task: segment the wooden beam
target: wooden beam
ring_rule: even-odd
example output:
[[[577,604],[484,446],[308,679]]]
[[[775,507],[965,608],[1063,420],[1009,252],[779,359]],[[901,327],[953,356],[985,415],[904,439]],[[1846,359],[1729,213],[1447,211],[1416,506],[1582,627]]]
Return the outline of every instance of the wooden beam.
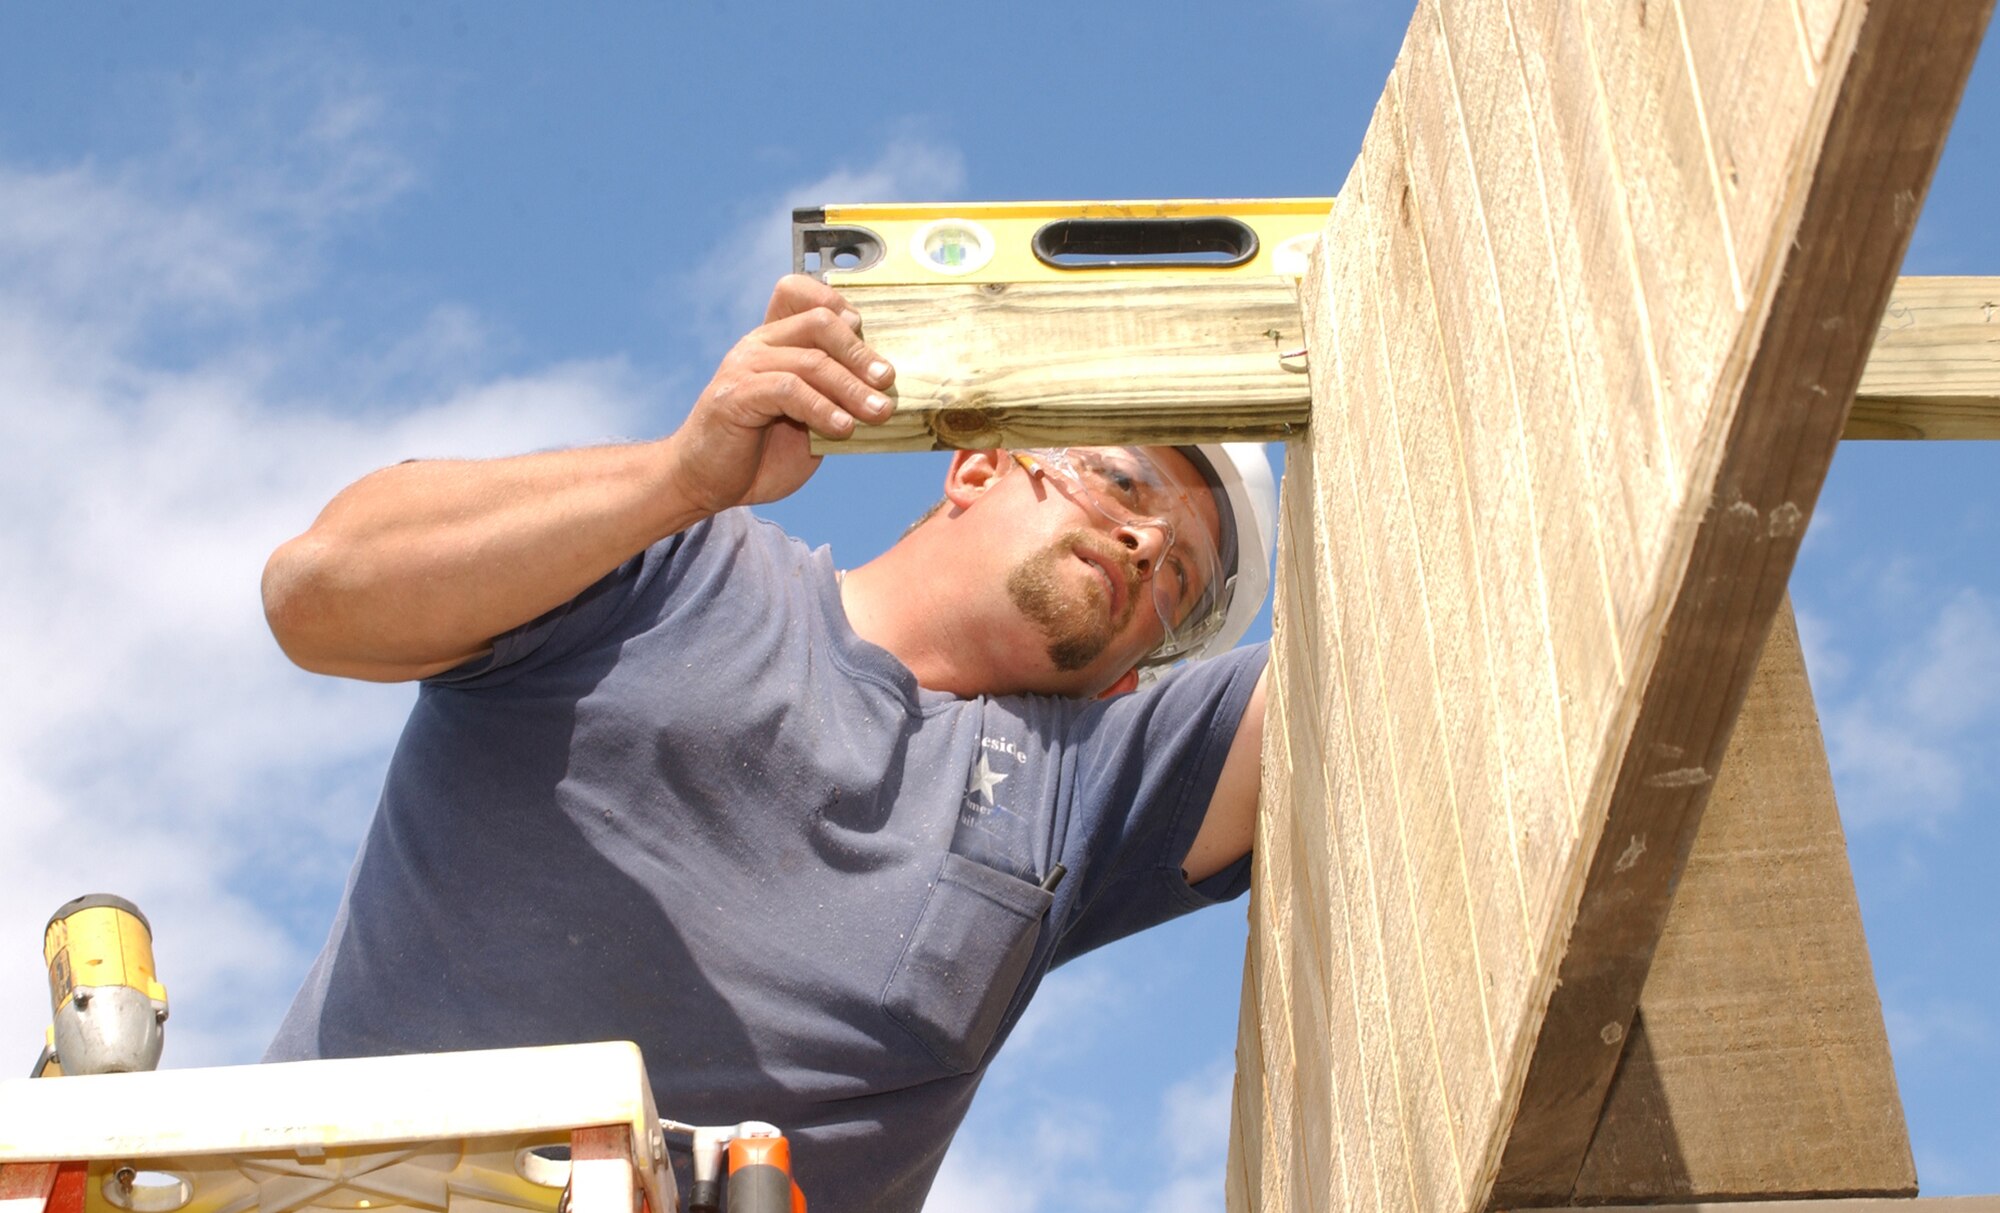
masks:
[[[1885,313],[1843,437],[1851,439],[2000,439],[2000,277],[1905,277],[1900,279]]]
[[[812,440],[817,453],[1137,442],[1166,444],[1288,436],[1304,423],[1310,405],[1302,326],[1292,282],[1281,277],[1231,277],[1199,282],[1017,283],[904,287],[847,287],[844,293],[864,318],[865,335],[897,368],[895,416],[882,426],[863,426],[847,441]]]
[[[1287,458],[1285,558],[1255,902],[1265,1119],[1239,1126],[1239,1157],[1263,1158],[1262,1206],[1447,1213],[1563,1201],[1574,1189],[1707,796],[1852,398],[1949,119],[1991,9],[1990,0],[1680,0],[1578,5],[1568,0],[1423,0],[1304,284],[1314,402],[1310,433]],[[1302,1159],[1260,1142],[1291,1107]],[[1280,1047],[1291,1048],[1297,1073],[1275,1079]]]
[[[1827,760],[1790,604],[1771,628],[1664,927],[1603,1113],[1568,1203],[1769,1198],[1807,1194],[1912,1196],[1917,1180]]]
[[[1285,279],[1223,279],[1140,284],[1006,284],[847,288],[873,344],[899,367],[896,418],[845,441],[813,439],[816,453],[1231,439],[1281,440],[1302,433],[1311,415],[1304,356],[1293,356],[1303,345],[1294,289]],[[1899,279],[1870,357],[1843,438],[2000,439],[2000,277],[1908,277]]]
[[[1612,128],[1629,123],[1626,162],[1656,142],[1674,143],[1676,115],[1709,158],[1710,172],[1774,187],[1761,202],[1754,187],[1724,194],[1723,224],[1711,227],[1698,217],[1719,183],[1691,160],[1657,161],[1663,177],[1639,188],[1690,203],[1691,227],[1668,226],[1669,239],[1695,240],[1695,249],[1656,248],[1657,304],[1676,295],[1731,318],[1704,340],[1690,339],[1679,371],[1663,359],[1662,375],[1714,373],[1710,408],[1680,455],[1691,472],[1671,530],[1661,613],[1626,634],[1642,675],[1623,680],[1613,717],[1634,713],[1630,731],[1612,728],[1601,818],[1588,811],[1577,822],[1589,861],[1557,878],[1576,899],[1552,989],[1494,1187],[1497,1200],[1565,1196],[1576,1178],[1616,1063],[1611,1053],[1632,1017],[1674,889],[1839,432],[1992,7],[1992,0],[1854,0],[1835,6],[1815,63],[1775,39],[1786,20],[1779,7],[1720,3],[1687,9],[1678,39],[1631,17],[1604,23],[1598,37],[1630,36],[1637,93]],[[1743,305],[1731,315],[1721,289],[1734,289]],[[1716,294],[1696,286],[1705,268]]]

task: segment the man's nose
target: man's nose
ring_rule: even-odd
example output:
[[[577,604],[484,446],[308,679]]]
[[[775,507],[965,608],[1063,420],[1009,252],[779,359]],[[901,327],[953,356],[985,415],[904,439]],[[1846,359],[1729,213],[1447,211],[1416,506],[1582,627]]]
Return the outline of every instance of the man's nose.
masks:
[[[1164,528],[1157,525],[1124,524],[1118,527],[1116,534],[1118,540],[1129,552],[1136,571],[1142,580],[1149,578],[1156,572],[1166,552],[1169,538]]]

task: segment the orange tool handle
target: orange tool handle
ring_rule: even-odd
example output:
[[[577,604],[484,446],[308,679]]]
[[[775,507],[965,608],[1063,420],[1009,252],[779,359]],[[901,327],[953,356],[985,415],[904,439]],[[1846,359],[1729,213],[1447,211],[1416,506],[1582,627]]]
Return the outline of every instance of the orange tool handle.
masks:
[[[726,1210],[730,1213],[807,1213],[806,1199],[791,1175],[789,1143],[783,1136],[775,1137],[739,1137],[731,1140],[728,1149]]]

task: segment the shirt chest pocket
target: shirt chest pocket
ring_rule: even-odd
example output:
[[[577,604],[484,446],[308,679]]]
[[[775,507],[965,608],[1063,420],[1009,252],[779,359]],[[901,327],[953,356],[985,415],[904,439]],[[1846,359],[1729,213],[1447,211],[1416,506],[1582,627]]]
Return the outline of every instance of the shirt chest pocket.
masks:
[[[982,1062],[1030,963],[1053,894],[1031,883],[947,852],[939,877],[929,892],[915,926],[883,993],[883,1008],[952,1073],[968,1073]]]

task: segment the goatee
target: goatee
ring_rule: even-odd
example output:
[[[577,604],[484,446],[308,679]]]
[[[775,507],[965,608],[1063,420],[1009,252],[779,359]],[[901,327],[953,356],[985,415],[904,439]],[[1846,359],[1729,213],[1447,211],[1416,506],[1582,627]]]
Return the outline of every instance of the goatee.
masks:
[[[1139,594],[1121,552],[1115,555],[1103,551],[1103,545],[1087,532],[1071,531],[1017,565],[1008,578],[1007,587],[1011,602],[1044,634],[1051,663],[1060,671],[1074,672],[1097,660],[1130,619]],[[1093,577],[1080,592],[1070,587],[1061,574],[1066,564],[1075,561],[1078,548],[1101,553],[1111,575],[1125,579],[1127,592],[1117,619],[1106,616],[1106,588]]]

